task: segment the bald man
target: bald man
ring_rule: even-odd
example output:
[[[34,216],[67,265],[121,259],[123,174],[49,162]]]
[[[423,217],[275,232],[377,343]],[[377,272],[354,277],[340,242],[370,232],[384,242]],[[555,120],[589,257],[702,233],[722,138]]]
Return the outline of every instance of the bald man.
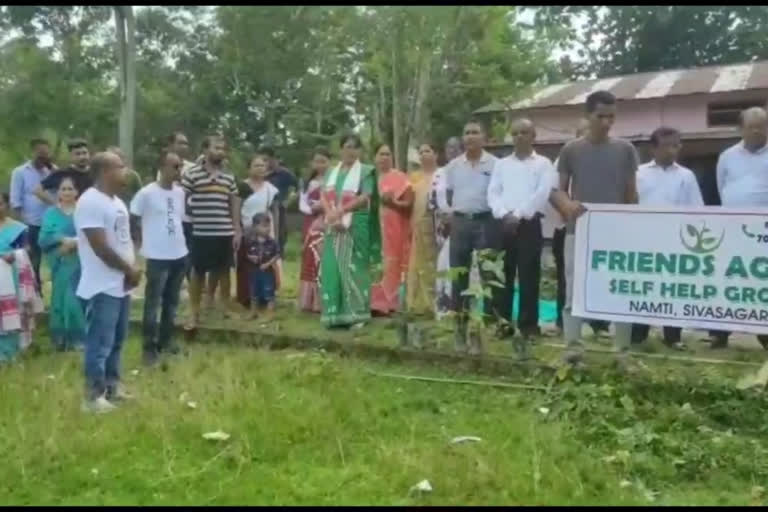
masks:
[[[742,141],[725,150],[719,157],[716,170],[718,191],[720,195],[722,207],[768,207],[768,120],[768,115],[765,109],[758,107],[753,107],[742,112],[740,119]],[[719,349],[727,347],[729,334],[725,331],[711,331],[712,339],[711,348]],[[758,339],[764,348],[768,349],[768,335],[759,335]]]
[[[74,220],[78,241],[78,252],[81,265],[81,274],[76,293],[86,303],[85,310],[87,323],[84,356],[86,387],[86,399],[83,405],[84,410],[100,413],[108,412],[115,408],[115,404],[131,396],[120,387],[120,365],[122,348],[127,332],[130,309],[130,291],[139,284],[141,273],[135,265],[134,249],[130,235],[128,211],[125,204],[118,196],[124,183],[124,164],[119,156],[111,152],[97,153],[91,161],[91,173],[95,184],[79,197],[74,214]]]
[[[515,151],[495,164],[487,191],[488,202],[494,217],[501,222],[501,244],[504,254],[505,288],[496,295],[494,314],[508,321],[511,315],[513,294],[516,274],[519,278],[519,307],[517,324],[524,342],[540,333],[538,322],[538,308],[542,239],[541,218],[551,192],[557,185],[555,169],[551,161],[546,157],[535,152],[533,145],[536,135],[535,127],[529,119],[522,118],[512,122],[511,131]],[[515,332],[510,323],[502,322],[498,328],[498,337],[510,336]],[[518,347],[521,356],[527,355],[527,342]]]

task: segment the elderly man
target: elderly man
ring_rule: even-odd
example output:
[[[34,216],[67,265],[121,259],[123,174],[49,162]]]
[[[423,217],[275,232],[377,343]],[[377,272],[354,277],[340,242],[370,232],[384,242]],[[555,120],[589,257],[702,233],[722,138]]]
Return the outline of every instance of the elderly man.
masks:
[[[704,205],[700,189],[695,174],[689,169],[676,162],[681,148],[681,135],[676,129],[668,127],[660,127],[651,134],[650,138],[653,160],[638,167],[637,184],[639,204],[650,206],[684,206],[696,208]],[[684,350],[685,346],[681,339],[682,328],[664,326],[663,331],[663,339],[665,344],[678,350]],[[650,326],[643,324],[634,324],[632,331],[632,343],[641,343],[647,338]]]
[[[455,347],[459,352],[467,349],[468,320],[466,311],[469,305],[469,297],[463,294],[469,283],[469,272],[472,262],[472,252],[476,250],[495,248],[497,222],[493,218],[487,198],[487,189],[497,158],[484,150],[485,130],[479,121],[471,120],[465,124],[463,140],[465,152],[450,162],[445,168],[447,198],[452,210],[450,241],[450,267],[467,270],[457,277],[452,284],[452,300],[457,319]],[[469,349],[469,354],[477,354],[481,353],[480,338],[473,333]],[[493,278],[489,274],[484,277],[487,282]],[[491,309],[486,300],[486,312]]]
[[[720,195],[722,207],[768,207],[768,116],[764,108],[754,107],[741,112],[741,141],[723,152],[718,159],[716,174],[718,191]],[[710,347],[716,349],[725,348],[728,343],[729,332],[724,331],[712,331],[713,340]],[[758,339],[764,348],[768,349],[768,335],[759,335]]]
[[[566,347],[564,362],[580,367],[583,356],[583,345],[581,341],[581,319],[571,315],[574,278],[574,243],[575,221],[585,210],[582,202],[609,204],[633,204],[637,202],[636,175],[638,164],[638,156],[632,144],[624,140],[608,135],[616,117],[616,99],[609,91],[595,91],[586,98],[586,116],[589,122],[589,128],[586,136],[567,143],[561,152],[558,162],[559,190],[552,193],[552,200],[568,222],[565,242],[566,300],[563,317]],[[626,370],[631,333],[631,324],[615,323],[616,365],[622,370]]]
[[[512,300],[516,274],[519,278],[520,307],[518,313],[517,326],[525,340],[539,333],[538,319],[538,307],[542,241],[541,217],[555,183],[553,164],[547,157],[537,154],[533,148],[536,132],[533,123],[527,119],[518,119],[512,125],[511,135],[514,141],[514,152],[496,163],[490,181],[487,194],[488,202],[494,217],[502,223],[501,235],[504,254],[505,287],[497,295],[495,314],[503,318],[509,318],[512,308]],[[512,335],[515,328],[502,323],[497,330],[502,337]],[[522,349],[523,354],[527,347],[524,343]]]

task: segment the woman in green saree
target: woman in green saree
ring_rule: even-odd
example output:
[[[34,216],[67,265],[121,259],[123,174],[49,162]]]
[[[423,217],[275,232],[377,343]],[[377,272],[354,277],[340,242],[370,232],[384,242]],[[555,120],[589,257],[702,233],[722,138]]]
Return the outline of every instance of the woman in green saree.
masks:
[[[372,280],[371,267],[381,264],[381,234],[379,220],[379,201],[376,172],[373,166],[360,163],[361,140],[357,135],[351,134],[341,138],[341,162],[326,174],[321,196],[325,214],[326,233],[320,268],[320,280],[322,303],[321,320],[326,327],[347,327],[363,323],[371,318],[370,301],[370,292]]]
[[[62,179],[58,192],[58,204],[48,209],[43,216],[39,239],[39,243],[51,272],[52,290],[49,319],[50,334],[55,350],[67,351],[83,346],[85,333],[85,316],[80,300],[75,293],[80,277],[80,264],[77,251],[77,241],[73,218],[73,214],[78,194],[71,179]]]

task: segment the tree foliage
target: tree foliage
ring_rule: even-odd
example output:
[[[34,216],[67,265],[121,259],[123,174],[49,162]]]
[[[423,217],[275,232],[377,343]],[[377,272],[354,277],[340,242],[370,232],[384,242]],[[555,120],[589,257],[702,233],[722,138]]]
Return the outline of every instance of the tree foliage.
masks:
[[[768,7],[758,6],[707,5],[660,6],[641,5],[637,6],[548,6],[539,8],[535,17],[537,30],[564,48],[575,48],[580,60],[574,64],[569,57],[563,60],[563,74],[568,78],[597,77],[668,69],[730,64],[768,58],[768,40],[763,35],[768,22]]]
[[[135,8],[136,110],[134,144],[135,168],[149,175],[163,135],[180,128],[196,143],[208,132],[225,133],[233,148],[232,163],[237,164],[259,144],[273,143],[289,166],[303,167],[314,144],[335,147],[341,133],[353,129],[361,132],[369,144],[376,140],[392,143],[403,168],[408,147],[429,138],[439,141],[459,133],[462,123],[474,109],[501,96],[507,97],[526,90],[550,67],[543,42],[526,36],[515,22],[515,8],[462,6],[430,7],[393,6],[339,7],[315,6],[157,6]],[[4,114],[0,129],[6,143],[0,154],[0,164],[7,171],[25,156],[27,139],[44,133],[53,140],[59,156],[63,156],[63,141],[75,136],[87,137],[97,148],[117,143],[121,100],[114,7],[103,6],[0,6],[0,23],[5,35],[0,47],[0,108]]]

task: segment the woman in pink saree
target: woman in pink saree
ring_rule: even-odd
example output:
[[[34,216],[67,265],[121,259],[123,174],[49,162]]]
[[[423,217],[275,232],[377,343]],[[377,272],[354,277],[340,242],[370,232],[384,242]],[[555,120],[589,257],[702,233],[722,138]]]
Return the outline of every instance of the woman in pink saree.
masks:
[[[411,234],[410,213],[414,197],[413,191],[406,174],[393,168],[392,152],[388,144],[380,144],[375,151],[375,163],[379,177],[379,193],[381,200],[380,214],[382,234],[382,256],[383,264],[381,280],[371,288],[371,311],[380,315],[388,315],[398,310],[400,286],[408,267]]]

